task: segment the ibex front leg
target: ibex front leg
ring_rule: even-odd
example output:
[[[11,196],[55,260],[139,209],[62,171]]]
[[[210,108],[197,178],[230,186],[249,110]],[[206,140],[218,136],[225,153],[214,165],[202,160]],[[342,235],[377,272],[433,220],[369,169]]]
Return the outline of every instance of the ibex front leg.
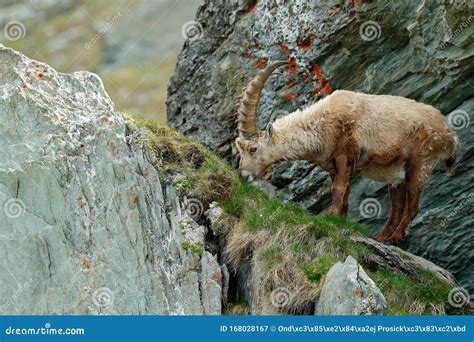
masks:
[[[335,163],[335,172],[333,177],[332,175],[332,203],[330,211],[330,214],[337,215],[346,215],[348,208],[349,183],[354,171],[354,161],[349,158],[346,154],[340,154],[334,159]]]

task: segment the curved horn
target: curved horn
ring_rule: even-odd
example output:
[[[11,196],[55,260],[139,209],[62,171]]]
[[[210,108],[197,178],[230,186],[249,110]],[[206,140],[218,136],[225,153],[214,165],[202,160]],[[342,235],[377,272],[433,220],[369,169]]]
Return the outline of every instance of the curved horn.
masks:
[[[240,99],[237,115],[238,132],[240,136],[246,137],[255,134],[257,129],[256,126],[256,114],[260,98],[261,92],[265,83],[274,70],[283,65],[288,64],[286,61],[281,61],[268,66],[254,77],[243,90]]]

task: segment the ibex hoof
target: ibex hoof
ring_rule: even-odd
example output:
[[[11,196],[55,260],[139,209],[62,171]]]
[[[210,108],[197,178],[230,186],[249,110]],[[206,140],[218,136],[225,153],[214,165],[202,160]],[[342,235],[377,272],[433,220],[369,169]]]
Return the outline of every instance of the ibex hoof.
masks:
[[[376,241],[380,243],[385,243],[385,242],[387,239],[387,237],[380,233],[377,234],[372,238]]]
[[[393,234],[387,240],[387,242],[389,242],[394,245],[398,245],[404,240],[404,236],[403,235]]]

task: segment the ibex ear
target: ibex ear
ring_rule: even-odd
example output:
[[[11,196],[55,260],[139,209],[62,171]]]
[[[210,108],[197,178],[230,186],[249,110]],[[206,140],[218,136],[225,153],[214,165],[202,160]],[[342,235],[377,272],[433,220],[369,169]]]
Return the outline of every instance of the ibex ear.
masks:
[[[242,149],[246,148],[245,147],[245,142],[238,138],[237,137],[236,142],[237,146]]]
[[[268,123],[266,129],[266,137],[270,140],[272,139],[273,131],[273,127],[272,123]]]

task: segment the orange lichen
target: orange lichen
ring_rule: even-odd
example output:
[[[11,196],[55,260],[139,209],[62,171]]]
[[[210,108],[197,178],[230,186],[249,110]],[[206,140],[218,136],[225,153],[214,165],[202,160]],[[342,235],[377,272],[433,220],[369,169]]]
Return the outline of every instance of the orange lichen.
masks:
[[[318,65],[316,63],[313,67],[313,72],[318,80],[320,84],[324,83],[325,79],[324,79],[322,71]]]
[[[287,91],[286,90],[283,96],[283,98],[289,101],[291,101],[295,99],[296,97],[296,96],[292,94]]]
[[[256,65],[255,63],[256,68],[261,69],[265,68],[267,65],[267,58],[262,58],[264,57],[257,59]]]
[[[292,57],[291,57],[288,59],[289,63],[288,69],[290,73],[290,74],[295,75],[297,72],[297,67],[296,58]]]
[[[334,91],[328,81],[333,77],[327,78],[325,78],[321,69],[316,63],[313,67],[313,72],[316,77],[316,78],[320,85],[320,87],[313,89],[313,92],[318,94],[321,95],[326,94],[330,94]]]
[[[113,141],[109,141],[108,143],[107,141],[107,144],[109,147],[111,151],[112,157],[115,158],[117,156],[118,152],[118,147],[116,145]]]
[[[296,83],[295,80],[289,79],[288,82],[288,88],[289,88],[293,87]]]
[[[303,49],[301,50],[307,51],[311,49],[313,45],[312,42],[312,38],[310,37],[308,37],[302,40],[297,42],[297,44],[298,48]]]
[[[82,261],[83,266],[85,266],[85,268],[89,269],[91,268],[91,264],[89,262],[86,258],[83,258]]]
[[[256,9],[257,3],[258,5],[258,0],[252,0],[244,9],[244,11],[247,13],[254,13]]]
[[[333,91],[333,89],[329,82],[327,82],[324,87],[323,90],[326,94],[331,94]]]
[[[283,54],[288,55],[289,53],[289,49],[286,45],[282,44],[279,44],[279,48],[282,50]]]
[[[133,198],[133,204],[137,205],[138,203],[138,196],[135,195]]]

